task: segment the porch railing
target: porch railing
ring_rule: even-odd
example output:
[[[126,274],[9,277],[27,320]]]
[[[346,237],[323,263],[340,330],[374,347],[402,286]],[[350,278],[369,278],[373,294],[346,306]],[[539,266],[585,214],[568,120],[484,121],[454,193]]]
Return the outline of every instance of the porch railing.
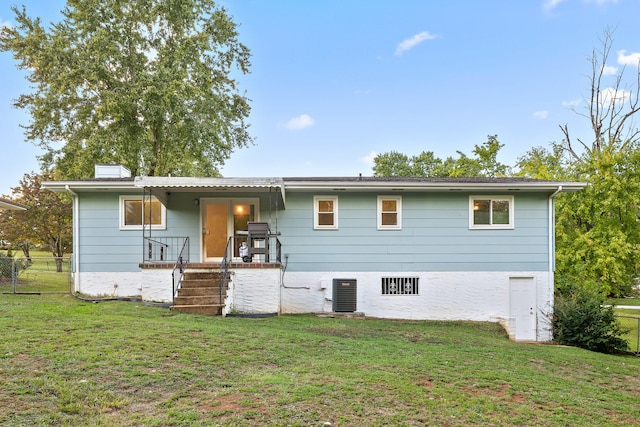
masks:
[[[185,245],[185,240],[186,238],[188,243],[188,237],[144,237],[144,255],[143,259],[145,263],[164,262],[176,262],[182,255],[184,260],[189,258],[188,250],[188,244]],[[186,255],[184,252],[186,249]]]
[[[223,305],[222,293],[223,295],[223,289],[226,289],[228,283],[229,273],[229,267],[233,259],[234,241],[234,237],[229,237],[225,250],[223,258],[220,264],[220,285],[219,289],[220,297],[219,302]]]
[[[184,272],[189,262],[189,237],[184,238],[184,240],[172,272],[172,277],[173,289],[172,298],[175,299],[176,294],[181,281],[184,275]]]

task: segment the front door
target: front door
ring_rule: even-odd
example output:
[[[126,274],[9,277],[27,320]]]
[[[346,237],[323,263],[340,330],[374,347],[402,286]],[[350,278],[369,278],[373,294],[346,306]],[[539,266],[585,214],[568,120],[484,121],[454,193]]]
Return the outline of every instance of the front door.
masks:
[[[257,216],[259,199],[255,198],[201,198],[202,232],[203,236],[202,245],[203,251],[202,256],[203,262],[220,262],[224,256],[226,247],[230,240],[233,248],[233,257],[239,257],[239,246],[247,240],[248,222],[258,220]]]
[[[536,290],[535,279],[531,277],[511,277],[509,281],[510,291],[510,316],[515,318],[515,328],[516,326],[515,340],[520,341],[536,341],[536,299],[535,301]]]

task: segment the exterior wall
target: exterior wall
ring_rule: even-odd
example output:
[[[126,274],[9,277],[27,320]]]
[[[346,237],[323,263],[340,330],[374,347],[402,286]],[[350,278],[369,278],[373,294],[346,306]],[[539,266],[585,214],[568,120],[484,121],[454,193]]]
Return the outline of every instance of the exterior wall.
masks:
[[[295,271],[468,271],[549,271],[548,203],[547,195],[536,193],[519,193],[515,195],[515,228],[511,230],[469,230],[469,193],[457,192],[427,193],[402,193],[402,230],[377,230],[376,197],[387,193],[332,193],[339,196],[339,230],[313,230],[313,195],[331,195],[331,192],[287,192],[287,208],[280,213],[279,230],[284,254],[288,254],[288,271]]]
[[[141,296],[142,289],[141,276],[141,272],[113,272],[104,271],[100,272],[76,272],[74,275],[74,290],[84,295],[95,297],[137,297]]]
[[[332,311],[332,287],[334,278],[357,280],[357,310],[373,317],[406,319],[500,321],[514,338],[515,320],[510,316],[509,277],[533,277],[535,282],[536,340],[550,340],[550,313],[553,301],[553,278],[550,272],[548,199],[546,194],[510,192],[515,196],[515,228],[510,230],[469,230],[469,192],[418,193],[398,192],[402,197],[402,230],[377,230],[377,197],[391,192],[288,192],[286,210],[279,209],[276,228],[275,208],[269,195],[249,192],[224,194],[225,198],[260,197],[260,220],[270,222],[272,231],[279,231],[286,273],[277,268],[237,269],[234,273],[227,309],[248,313],[303,313]],[[143,234],[141,230],[119,230],[119,193],[81,193],[79,201],[79,264],[76,268],[76,291],[92,296],[140,297],[147,301],[171,302],[171,272],[166,270],[141,270]],[[189,237],[191,261],[199,261],[201,246],[200,208],[193,200],[205,197],[217,197],[219,193],[176,193],[169,195],[166,230],[152,230],[152,236]],[[313,230],[313,195],[333,195],[339,198],[339,230]],[[420,290],[418,295],[381,295],[381,277],[419,276]],[[500,193],[483,192],[478,195],[500,195]]]
[[[120,195],[140,195],[141,192],[130,191],[121,193],[111,192],[84,192],[79,195],[79,237],[78,265],[75,271],[86,272],[140,272],[139,264],[143,261],[143,230],[119,230]],[[199,262],[202,242],[200,219],[200,207],[193,202],[202,197],[219,197],[219,194],[205,193],[172,193],[168,199],[166,223],[168,227],[164,230],[152,230],[151,237],[189,237],[191,261]],[[269,195],[254,193],[224,194],[225,198],[242,197],[260,197],[260,220],[269,222]]]
[[[77,272],[74,276],[74,291],[91,297],[102,298],[123,298],[127,297],[140,298],[144,301],[149,302],[167,303],[172,301],[172,293],[171,270],[161,269],[151,269],[135,272]]]
[[[532,277],[535,284],[536,341],[547,341],[551,339],[550,316],[553,292],[548,272],[522,271],[488,272],[484,271],[468,272],[413,272],[408,275],[419,278],[419,295],[383,295],[381,289],[381,277],[399,277],[398,271],[359,272],[347,271],[328,272],[290,272],[284,273],[281,302],[281,313],[331,312],[333,307],[333,279],[357,279],[357,304],[356,311],[372,317],[395,319],[424,320],[460,320],[501,322],[511,337],[515,339],[515,319],[510,317],[509,286],[509,277]]]
[[[247,313],[280,313],[280,286],[281,270],[273,265],[275,268],[245,268],[233,270],[227,302],[226,315],[232,312]]]

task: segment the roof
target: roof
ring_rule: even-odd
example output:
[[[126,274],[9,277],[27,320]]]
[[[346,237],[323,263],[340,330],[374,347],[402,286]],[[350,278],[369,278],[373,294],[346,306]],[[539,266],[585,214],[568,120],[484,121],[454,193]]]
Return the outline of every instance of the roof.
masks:
[[[24,205],[4,198],[0,198],[0,209],[5,210],[24,210],[28,209],[28,207]]]
[[[284,205],[286,191],[353,191],[430,192],[463,191],[523,191],[552,193],[577,191],[585,187],[587,183],[579,182],[538,180],[527,178],[427,178],[411,177],[407,178],[389,177],[312,177],[262,178],[258,177],[226,178],[200,177],[158,177],[153,176],[130,178],[104,178],[69,181],[52,181],[43,183],[43,187],[55,191],[114,191],[147,189],[165,204],[170,192],[221,192],[232,190],[237,192],[276,191],[280,194],[281,200]]]
[[[531,191],[554,192],[559,190],[568,192],[577,191],[583,188],[588,184],[581,182],[538,180],[529,178],[508,177],[500,178],[483,177],[469,178],[455,178],[451,177],[441,178],[406,177],[359,177],[299,177],[283,178],[286,190],[310,190],[331,188],[337,190],[380,190],[403,191],[459,191],[466,190],[470,191],[491,190],[514,191]]]

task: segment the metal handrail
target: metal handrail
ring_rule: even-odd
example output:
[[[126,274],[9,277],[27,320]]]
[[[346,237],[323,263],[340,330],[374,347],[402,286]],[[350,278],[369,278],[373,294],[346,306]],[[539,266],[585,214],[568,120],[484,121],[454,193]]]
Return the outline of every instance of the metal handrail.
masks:
[[[143,259],[144,263],[169,262],[173,262],[177,261],[181,253],[184,243],[185,237],[144,237],[144,254]]]
[[[175,302],[175,297],[179,286],[184,276],[184,272],[189,262],[189,237],[185,237],[183,244],[178,256],[175,264],[172,271],[173,292],[172,295],[172,304],[176,303]]]
[[[219,289],[220,295],[220,304],[223,304],[222,294],[223,292],[223,288],[227,288],[229,272],[229,267],[233,258],[233,237],[229,237],[225,250],[223,258],[220,264],[220,285]]]

